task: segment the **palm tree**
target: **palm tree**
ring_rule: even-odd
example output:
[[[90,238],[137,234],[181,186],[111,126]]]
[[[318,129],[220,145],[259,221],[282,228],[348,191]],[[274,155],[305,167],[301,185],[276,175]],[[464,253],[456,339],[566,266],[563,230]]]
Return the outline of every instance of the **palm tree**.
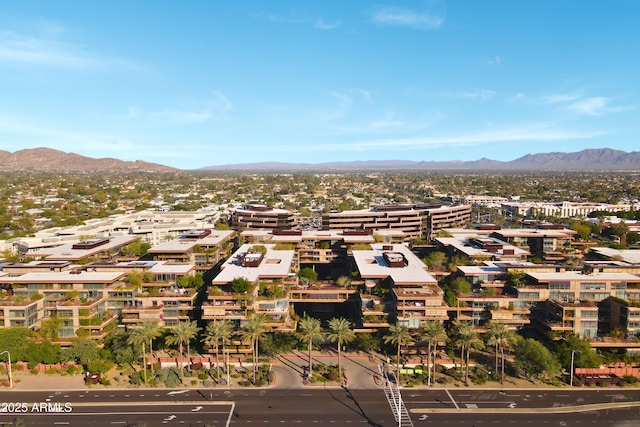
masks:
[[[351,322],[344,318],[332,318],[329,322],[330,331],[327,335],[330,340],[337,343],[339,377],[342,382],[341,353],[341,347],[343,343],[347,344],[355,339],[355,332],[351,328]]]
[[[231,322],[227,320],[220,322],[216,320],[215,321],[207,324],[202,341],[209,346],[213,346],[215,350],[217,373],[218,379],[220,379],[219,350],[220,341],[222,341],[223,351],[224,349],[224,343],[230,338],[234,328],[234,326]]]
[[[152,356],[153,354],[153,340],[157,338],[161,335],[161,328],[157,321],[152,320],[146,321],[142,323],[141,328],[141,332],[149,341],[149,355]],[[151,369],[153,373],[153,364],[151,364]]]
[[[389,327],[388,334],[384,336],[384,343],[391,343],[397,346],[397,361],[396,365],[398,385],[400,385],[400,356],[401,346],[412,338],[407,326],[399,324],[396,324]]]
[[[145,385],[147,384],[146,351],[145,347],[147,342],[148,342],[148,338],[145,334],[143,329],[140,325],[135,327],[133,327],[127,339],[127,343],[131,345],[136,346],[140,345],[142,347],[143,367],[143,376]]]
[[[488,330],[489,338],[487,345],[494,346],[495,358],[495,369],[498,369],[498,354],[501,354],[501,384],[504,384],[504,372],[505,350],[509,348],[513,344],[514,338],[513,333],[507,329],[506,325],[498,323],[491,323]]]
[[[179,353],[182,360],[183,354],[183,346],[186,342],[187,348],[187,355],[190,350],[190,342],[198,333],[199,329],[195,321],[190,322],[180,322],[175,326],[169,329],[170,333],[166,339],[167,344],[172,345],[178,345]],[[182,361],[180,364],[180,373],[182,379]]]
[[[445,342],[449,339],[442,323],[437,321],[428,321],[423,323],[424,335],[428,343],[428,353],[427,357],[428,373],[428,381],[427,386],[431,385],[432,377],[435,381],[435,362],[437,347],[440,342]],[[433,370],[433,377],[431,373]]]
[[[465,384],[468,383],[469,365],[470,349],[473,348],[479,349],[484,347],[484,343],[479,337],[476,331],[474,331],[470,322],[456,320],[454,323],[457,331],[456,344],[461,350],[461,369],[463,369],[464,375],[464,380]]]
[[[319,320],[308,316],[304,316],[298,323],[298,338],[302,340],[307,341],[308,345],[309,368],[309,372],[310,378],[312,375],[312,361],[311,352],[312,354],[313,341],[317,339],[321,339],[324,335],[324,333],[321,329],[321,324]]]
[[[259,340],[264,337],[270,328],[266,324],[267,316],[264,314],[256,314],[248,319],[240,333],[240,335],[243,341],[249,341],[251,345],[253,357],[253,381],[255,385],[256,380],[259,349]]]

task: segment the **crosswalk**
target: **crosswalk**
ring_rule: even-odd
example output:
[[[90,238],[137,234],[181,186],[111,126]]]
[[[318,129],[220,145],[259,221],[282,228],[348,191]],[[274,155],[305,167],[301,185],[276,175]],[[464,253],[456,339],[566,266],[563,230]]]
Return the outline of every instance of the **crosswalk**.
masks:
[[[413,424],[402,398],[399,387],[394,382],[390,380],[389,375],[381,366],[380,370],[384,383],[384,391],[388,402],[397,423],[398,427],[413,427]]]

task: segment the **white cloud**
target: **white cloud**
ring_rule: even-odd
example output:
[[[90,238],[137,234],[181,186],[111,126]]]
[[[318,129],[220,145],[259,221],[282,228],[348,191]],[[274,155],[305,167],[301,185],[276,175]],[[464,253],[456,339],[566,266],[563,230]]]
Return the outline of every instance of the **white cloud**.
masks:
[[[79,45],[59,40],[55,38],[63,32],[63,27],[48,22],[42,29],[44,36],[33,36],[6,30],[0,31],[0,64],[17,65],[24,65],[76,69],[82,69],[106,66],[115,64],[129,68],[137,68],[134,64],[118,59],[105,57],[88,51]]]
[[[10,31],[0,31],[0,62],[14,64],[19,63],[46,66],[68,68],[84,68],[96,66],[101,62],[98,59],[87,53],[82,51],[76,46],[70,44],[49,39],[33,37]]]
[[[461,91],[449,93],[446,93],[445,96],[454,98],[458,98],[476,100],[485,101],[493,97],[496,93],[496,91],[485,89],[480,89],[473,91]]]
[[[228,98],[222,93],[218,91],[211,91],[212,98],[203,102],[190,102],[191,106],[196,108],[182,109],[171,109],[146,112],[146,113],[135,107],[129,107],[128,114],[124,117],[131,118],[146,117],[154,119],[160,119],[175,123],[198,123],[207,121],[213,119],[219,119],[223,117],[226,112],[230,111],[233,107]]]
[[[331,30],[340,28],[342,25],[341,21],[326,22],[322,19],[319,19],[314,22],[313,26],[315,29],[326,30]]]
[[[401,26],[419,29],[435,29],[440,27],[445,21],[444,13],[439,13],[428,11],[417,11],[395,7],[380,7],[373,10],[371,14],[371,19],[374,24],[382,26]]]
[[[613,110],[609,106],[609,99],[602,97],[593,97],[578,100],[567,107],[570,111],[583,115],[599,116],[611,111]]]
[[[322,18],[314,18],[308,15],[291,12],[291,13],[282,15],[280,14],[273,14],[257,15],[258,18],[263,18],[273,23],[280,24],[310,24],[314,29],[323,30],[333,30],[342,27],[342,23],[340,20],[326,21]]]
[[[486,65],[499,65],[501,62],[502,64],[503,58],[501,57],[496,55],[495,57],[489,58],[483,58],[480,62]]]
[[[543,103],[553,104],[564,103],[573,101],[582,97],[582,92],[573,92],[575,93],[561,94],[554,94],[547,96],[542,99]]]

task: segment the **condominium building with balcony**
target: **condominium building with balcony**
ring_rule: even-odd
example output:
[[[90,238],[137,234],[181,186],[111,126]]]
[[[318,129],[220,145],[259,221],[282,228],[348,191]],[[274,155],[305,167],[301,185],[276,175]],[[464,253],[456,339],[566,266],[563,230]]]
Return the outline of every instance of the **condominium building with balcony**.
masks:
[[[6,275],[0,277],[0,284],[5,291],[5,300],[22,301],[32,301],[36,303],[25,307],[25,317],[21,325],[35,329],[39,329],[43,320],[55,316],[62,320],[62,326],[58,336],[63,339],[70,339],[76,336],[80,336],[98,340],[104,337],[107,332],[117,326],[117,316],[109,311],[107,307],[107,290],[123,280],[125,274],[121,272],[90,272],[78,270],[57,272],[33,272],[13,277]],[[13,324],[5,322],[5,327]],[[14,322],[14,327],[19,325]]]
[[[381,230],[393,230],[402,231],[405,235],[407,240],[423,238],[429,238],[438,231],[445,228],[462,226],[470,220],[471,207],[467,205],[444,206],[440,205],[394,205],[380,206],[366,210],[355,210],[323,214],[323,230],[354,229],[363,229],[376,231]]]
[[[117,260],[123,246],[132,243],[138,239],[134,236],[130,235],[122,235],[124,236],[102,237],[98,237],[82,241],[49,248],[43,248],[27,252],[25,256],[29,258],[41,258],[47,261],[67,261],[77,263],[84,263],[92,261],[104,261],[108,262]]]
[[[358,272],[364,283],[364,290],[361,297],[363,302],[363,315],[366,321],[368,316],[378,316],[370,319],[376,323],[387,322],[394,323],[394,321],[412,328],[418,328],[423,321],[432,320],[443,321],[448,319],[447,306],[443,301],[443,291],[438,285],[436,279],[428,272],[425,264],[403,244],[371,244],[372,250],[353,250],[353,258]],[[380,309],[384,304],[388,307],[388,315]],[[387,319],[389,314],[393,315],[393,319]]]
[[[249,230],[272,230],[276,229],[287,230],[296,228],[297,222],[295,215],[289,210],[274,208],[266,205],[246,204],[241,207],[231,210],[231,224],[234,229],[238,231]]]
[[[523,261],[531,254],[527,249],[521,248],[495,238],[484,236],[457,234],[452,237],[438,237],[433,240],[435,240],[437,249],[452,254],[458,253],[467,257],[472,260],[480,261],[484,260],[497,261],[511,261],[518,262]]]
[[[189,230],[177,238],[164,242],[152,247],[148,250],[148,254],[155,260],[169,261],[180,263],[193,263],[198,271],[206,271],[210,269],[217,263],[228,255],[226,249],[229,248],[235,235],[235,231],[227,230],[203,229],[197,230]]]
[[[553,300],[547,300],[534,310],[531,317],[539,333],[560,336],[568,334],[574,334],[584,338],[592,339],[596,337],[598,333],[599,313],[598,305],[592,301],[574,302],[569,302]]]
[[[493,231],[490,236],[518,247],[524,247],[534,256],[546,259],[554,260],[553,255],[571,248],[573,238],[577,232],[566,228],[562,226],[550,225],[542,225],[538,228],[508,229],[501,229]]]
[[[275,250],[273,244],[258,245],[244,244],[223,264],[220,273],[213,279],[208,292],[207,300],[202,306],[202,319],[207,320],[232,320],[238,325],[242,325],[248,319],[250,312],[263,313],[269,317],[267,324],[278,330],[291,330],[292,326],[289,315],[289,302],[287,289],[297,283],[297,278],[295,274],[294,250]],[[232,288],[233,279],[244,279],[251,284],[251,289],[244,291],[237,291]]]

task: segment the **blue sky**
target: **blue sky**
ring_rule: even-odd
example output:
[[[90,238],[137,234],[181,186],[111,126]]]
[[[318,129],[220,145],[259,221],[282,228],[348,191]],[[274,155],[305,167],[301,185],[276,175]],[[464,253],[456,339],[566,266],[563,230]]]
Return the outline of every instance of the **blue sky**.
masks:
[[[531,153],[610,147],[626,151],[639,151],[640,1],[551,0],[365,1],[204,1],[119,0],[101,1],[34,0],[2,3],[0,19],[0,150],[12,151],[43,146],[87,156],[149,161],[185,169],[224,164],[275,161],[315,163],[340,160],[475,160],[483,157],[506,161]]]

